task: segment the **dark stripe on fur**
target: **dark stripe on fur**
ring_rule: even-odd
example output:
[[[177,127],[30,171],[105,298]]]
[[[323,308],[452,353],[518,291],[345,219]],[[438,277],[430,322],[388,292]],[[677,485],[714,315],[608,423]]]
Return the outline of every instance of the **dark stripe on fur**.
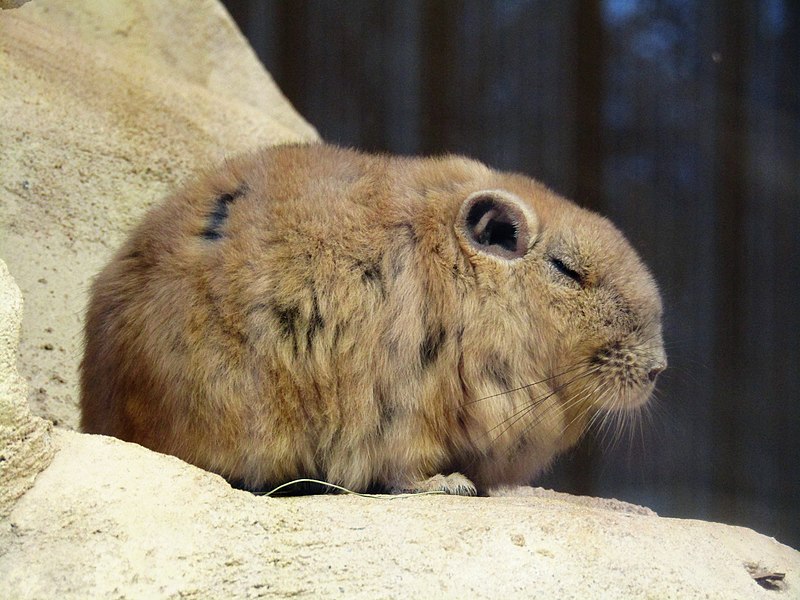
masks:
[[[205,239],[210,240],[219,240],[222,236],[221,228],[225,223],[229,215],[229,206],[246,192],[246,187],[243,185],[232,193],[223,194],[217,197],[214,202],[214,207],[208,218],[206,228],[201,232],[201,236]]]
[[[420,363],[423,368],[429,367],[438,357],[440,353],[446,337],[446,333],[444,328],[441,324],[436,327],[429,329],[420,347]]]
[[[320,312],[316,293],[314,293],[312,297],[312,311],[309,320],[308,327],[306,333],[307,351],[310,351],[312,345],[317,333],[323,329],[325,325],[325,322]]]
[[[386,298],[386,293],[384,277],[380,260],[372,263],[367,263],[360,261],[356,261],[356,267],[362,270],[362,280],[365,285],[373,285],[377,287],[380,292],[382,297]]]
[[[286,306],[272,305],[272,311],[274,316],[278,323],[281,333],[284,338],[292,340],[294,354],[297,355],[298,346],[297,339],[298,327],[298,323],[300,316],[300,309],[296,306]]]

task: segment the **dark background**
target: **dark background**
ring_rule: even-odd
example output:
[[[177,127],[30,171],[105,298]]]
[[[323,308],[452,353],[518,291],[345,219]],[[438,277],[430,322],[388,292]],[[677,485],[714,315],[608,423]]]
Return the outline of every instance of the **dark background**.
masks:
[[[660,378],[657,404],[642,438],[636,433],[615,446],[594,436],[559,461],[553,472],[537,483],[565,491],[618,498],[650,506],[662,515],[710,519],[749,526],[800,548],[800,186],[800,6],[796,0],[642,0],[370,1],[226,0],[226,5],[285,94],[327,141],[368,150],[410,154],[461,152],[499,168],[525,172],[579,203],[610,216],[626,233],[659,279],[666,304],[666,336],[671,368]]]

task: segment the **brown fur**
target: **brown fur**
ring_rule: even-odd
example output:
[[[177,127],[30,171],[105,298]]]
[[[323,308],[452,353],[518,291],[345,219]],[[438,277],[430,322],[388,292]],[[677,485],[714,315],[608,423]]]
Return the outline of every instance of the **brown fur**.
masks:
[[[647,402],[655,375],[666,366],[661,339],[661,305],[654,281],[624,238],[608,221],[573,204],[526,177],[495,172],[479,163],[457,157],[412,159],[372,156],[324,145],[276,147],[230,160],[153,209],[94,283],[86,326],[86,351],[81,367],[82,428],[87,432],[109,434],[173,455],[256,489],[300,477],[316,477],[354,489],[414,490],[440,488],[459,494],[532,479],[559,453],[574,445],[597,410],[626,410]],[[471,240],[464,222],[465,200],[482,190],[522,220],[514,226],[528,239],[520,257],[499,256]],[[561,264],[580,274],[580,283],[565,275]]]

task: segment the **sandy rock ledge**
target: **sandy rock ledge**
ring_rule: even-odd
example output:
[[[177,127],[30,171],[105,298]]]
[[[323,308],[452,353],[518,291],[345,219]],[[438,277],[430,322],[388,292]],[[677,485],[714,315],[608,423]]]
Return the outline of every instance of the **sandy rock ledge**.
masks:
[[[405,598],[409,597],[482,598],[797,598],[800,587],[800,553],[752,530],[705,522],[662,518],[625,504],[583,500],[522,488],[513,496],[482,498],[427,496],[385,499],[335,495],[272,499],[232,489],[223,479],[174,459],[118,440],[55,429],[52,435],[59,450],[50,467],[41,473],[32,489],[20,499],[0,530],[0,598],[129,598],[288,597]],[[786,573],[779,590],[769,591],[756,583],[745,565],[757,565],[768,571]]]

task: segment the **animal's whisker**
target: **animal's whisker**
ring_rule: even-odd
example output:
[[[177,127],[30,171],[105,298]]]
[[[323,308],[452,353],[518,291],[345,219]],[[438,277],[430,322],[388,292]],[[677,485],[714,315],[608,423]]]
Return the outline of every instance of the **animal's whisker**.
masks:
[[[491,448],[506,432],[527,415],[532,413],[546,400],[562,390],[566,386],[583,377],[590,376],[596,372],[598,368],[592,368],[583,373],[576,376],[558,386],[552,390],[538,397],[533,399],[511,415],[485,432],[485,435],[489,435],[498,428],[505,425],[507,426],[490,440],[487,447]],[[546,413],[532,423],[527,425],[520,434],[520,439],[533,427],[537,425]],[[505,459],[514,450],[513,445],[511,445],[504,454]],[[477,458],[470,463],[470,465],[474,464]]]
[[[592,390],[583,390],[583,391],[567,401],[565,403],[553,406],[552,410],[558,411],[559,414],[563,414],[573,407],[583,402],[587,399],[592,396]],[[545,418],[551,414],[550,410],[539,415],[529,423],[521,433],[521,435],[527,434],[530,430],[539,425]],[[562,436],[566,428],[561,433]]]
[[[613,391],[610,387],[606,387],[595,399],[589,408],[593,408],[606,403],[607,396]],[[586,430],[589,431],[598,424],[603,417],[603,412],[605,411],[596,410],[586,426]]]
[[[630,405],[630,391],[621,395],[616,396],[610,410],[611,416],[611,421],[610,426],[612,431],[610,443],[610,452],[618,446],[622,438],[622,436],[628,425],[630,411],[623,407]]]
[[[607,449],[609,442],[609,432],[613,426],[611,422],[615,420],[616,416],[613,410],[613,408],[616,404],[618,397],[616,395],[612,397],[607,409],[603,411],[599,411],[594,415],[598,417],[597,422],[597,431],[600,438],[598,441],[600,446]]]
[[[564,405],[564,412],[585,401],[591,397],[597,397],[598,393],[604,385],[603,382],[598,382],[592,390],[586,390],[583,395],[580,395]],[[590,410],[596,403],[596,399],[582,411],[580,411],[561,429],[561,435],[564,435],[575,423],[578,419],[585,415],[587,410]]]
[[[545,411],[539,414],[534,413],[535,407],[531,407],[531,410],[526,410],[520,417],[520,419],[532,414],[531,419],[518,434],[518,439],[523,439],[532,430],[540,425],[546,417],[552,414],[552,411],[557,411],[561,415],[573,405],[578,404],[590,396],[590,390],[584,390],[575,397],[571,398],[568,402],[551,406]],[[504,454],[504,458],[508,458],[515,450],[514,445],[509,445]]]
[[[648,343],[655,339],[659,339],[661,334],[657,332],[642,340],[638,343],[641,347],[646,348]],[[660,343],[654,346],[658,348],[663,348],[663,345]],[[649,325],[648,326],[643,329],[646,329]]]
[[[562,371],[535,382],[527,384],[500,392],[475,399],[459,404],[459,408],[477,403],[483,401],[516,392],[549,382],[557,378],[575,371],[576,370],[591,364],[589,361],[581,361]]]
[[[646,446],[645,437],[644,429],[645,431],[645,419],[649,417],[650,414],[648,410],[645,409],[635,412],[639,436],[640,446],[643,450]]]
[[[671,366],[665,373],[659,376],[664,378],[664,381],[671,381],[683,383],[688,383],[694,386],[702,384],[702,381],[695,371],[686,367],[681,365]],[[695,366],[701,369],[708,370],[708,366],[701,364]]]
[[[510,416],[493,427],[486,432],[488,434],[505,424],[508,423],[507,427],[503,429],[500,433],[491,440],[490,445],[497,441],[500,437],[528,413],[533,411],[545,401],[560,391],[568,385],[579,379],[590,375],[594,373],[596,369],[592,369],[576,376],[547,393],[532,400],[520,409],[516,411]]]
[[[565,402],[548,408],[551,410],[555,410],[562,414],[566,412],[575,406],[579,405],[595,394],[602,384],[598,383],[593,389],[585,389],[580,392]],[[521,439],[531,430],[541,424],[545,417],[553,413],[548,410],[538,415],[530,421],[518,435]],[[560,435],[563,435],[572,423],[584,413],[581,411],[573,418],[567,426],[563,428]],[[510,455],[514,449],[511,445],[507,450],[506,455]],[[531,410],[523,414],[522,417],[534,412]],[[598,367],[590,373],[586,373],[587,375],[595,372],[600,368]]]
[[[669,339],[664,341],[664,346],[663,346],[665,350],[671,350],[684,347],[689,344],[697,341],[692,339],[688,338],[686,339]]]

